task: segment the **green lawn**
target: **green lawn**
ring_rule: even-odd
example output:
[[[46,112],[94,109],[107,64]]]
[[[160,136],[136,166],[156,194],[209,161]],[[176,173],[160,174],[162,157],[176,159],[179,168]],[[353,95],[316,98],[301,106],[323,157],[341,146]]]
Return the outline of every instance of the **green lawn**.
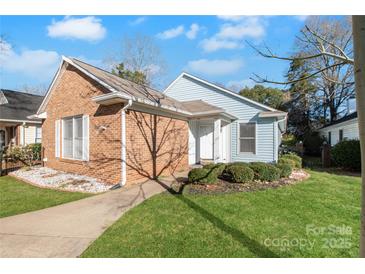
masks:
[[[90,196],[92,194],[75,193],[53,190],[49,189],[39,188],[23,182],[9,176],[0,177],[0,217],[4,217],[41,209],[65,203],[69,202]]]
[[[312,171],[310,179],[295,185],[258,192],[217,195],[173,195],[165,193],[153,197],[125,214],[86,250],[81,256],[86,257],[358,257],[360,205],[360,179],[356,177],[342,176]],[[317,228],[324,227],[323,235],[306,234],[306,225]],[[331,234],[332,228],[341,229],[350,235]],[[344,227],[352,231],[345,231]]]

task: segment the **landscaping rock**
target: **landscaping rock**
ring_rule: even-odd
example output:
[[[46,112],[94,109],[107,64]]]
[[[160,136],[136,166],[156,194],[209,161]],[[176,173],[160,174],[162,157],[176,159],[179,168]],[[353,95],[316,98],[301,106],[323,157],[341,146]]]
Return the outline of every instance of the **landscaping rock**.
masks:
[[[97,193],[104,192],[110,189],[111,186],[96,179],[86,176],[63,172],[54,170],[50,168],[44,167],[34,167],[30,169],[20,169],[10,173],[10,175],[13,175],[30,183],[41,187],[45,187],[76,192],[80,192]]]

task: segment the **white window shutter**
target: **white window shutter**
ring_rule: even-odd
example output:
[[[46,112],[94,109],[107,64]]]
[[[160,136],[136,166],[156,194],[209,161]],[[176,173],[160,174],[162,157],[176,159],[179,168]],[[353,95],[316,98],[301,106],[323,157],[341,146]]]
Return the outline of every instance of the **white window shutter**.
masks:
[[[55,157],[60,157],[60,120],[56,120],[55,123]]]
[[[84,161],[88,161],[89,159],[89,116],[87,115],[83,115],[83,121],[82,125],[83,129],[83,157],[82,157]]]

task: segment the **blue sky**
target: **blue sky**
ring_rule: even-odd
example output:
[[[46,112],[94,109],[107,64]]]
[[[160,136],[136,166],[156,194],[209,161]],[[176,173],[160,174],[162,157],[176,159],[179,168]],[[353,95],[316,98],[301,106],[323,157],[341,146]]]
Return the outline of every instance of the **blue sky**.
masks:
[[[255,73],[277,80],[282,80],[289,63],[271,60],[259,56],[244,42],[247,40],[258,45],[265,43],[273,49],[277,54],[290,54],[293,49],[295,36],[304,24],[305,16],[270,16],[266,17],[212,16],[57,16],[0,16],[0,33],[5,36],[6,44],[0,53],[0,88],[20,90],[26,87],[48,86],[59,64],[61,55],[76,57],[97,66],[106,67],[105,59],[113,52],[119,51],[122,39],[125,35],[132,36],[137,33],[153,37],[167,65],[166,73],[163,78],[158,84],[162,88],[179,75],[180,71],[186,71],[210,81],[231,87],[236,86],[253,85],[249,78]]]

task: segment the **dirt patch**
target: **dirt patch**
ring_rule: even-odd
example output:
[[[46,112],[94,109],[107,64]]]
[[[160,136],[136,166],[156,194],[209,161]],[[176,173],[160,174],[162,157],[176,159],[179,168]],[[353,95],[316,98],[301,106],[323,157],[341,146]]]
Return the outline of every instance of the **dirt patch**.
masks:
[[[304,180],[310,177],[308,173],[303,170],[294,170],[288,178],[284,178],[277,181],[271,182],[254,181],[249,183],[233,183],[220,179],[218,179],[217,183],[208,185],[206,184],[191,184],[184,181],[177,181],[173,183],[172,187],[176,192],[186,194],[215,194],[224,193],[245,192],[249,192],[263,190],[272,188],[276,188],[288,185],[292,185]]]

